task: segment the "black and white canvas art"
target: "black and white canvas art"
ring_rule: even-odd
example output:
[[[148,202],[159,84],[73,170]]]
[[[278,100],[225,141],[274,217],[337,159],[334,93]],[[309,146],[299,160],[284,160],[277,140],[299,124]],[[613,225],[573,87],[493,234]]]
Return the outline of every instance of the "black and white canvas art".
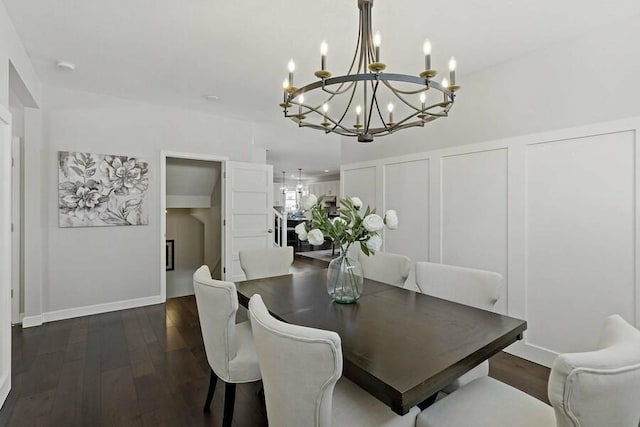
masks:
[[[149,183],[148,165],[146,161],[134,157],[62,151],[58,153],[59,181],[59,227],[127,226],[148,224],[148,214],[144,205]]]

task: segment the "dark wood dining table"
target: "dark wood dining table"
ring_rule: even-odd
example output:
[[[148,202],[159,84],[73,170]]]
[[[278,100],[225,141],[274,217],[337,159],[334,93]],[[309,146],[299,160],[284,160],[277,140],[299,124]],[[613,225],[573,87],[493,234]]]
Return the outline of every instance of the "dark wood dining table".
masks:
[[[521,338],[527,326],[525,321],[463,305],[378,282],[365,279],[363,294],[357,303],[346,305],[333,302],[326,291],[326,269],[300,273],[236,282],[240,305],[247,307],[251,295],[260,294],[272,316],[288,323],[334,331],[341,337],[343,357],[343,374],[399,414],[405,414],[414,406],[426,401],[458,377]]]

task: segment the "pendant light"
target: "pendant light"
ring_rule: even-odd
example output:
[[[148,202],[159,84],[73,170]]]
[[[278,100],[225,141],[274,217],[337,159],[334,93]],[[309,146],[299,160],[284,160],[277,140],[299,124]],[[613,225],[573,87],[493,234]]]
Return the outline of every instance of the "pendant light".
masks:
[[[285,195],[287,191],[285,176],[286,175],[286,171],[282,171],[282,185],[280,189],[282,194]]]
[[[303,190],[303,187],[301,179],[301,168],[298,168],[299,174],[298,183],[296,189],[299,194],[302,194]]]

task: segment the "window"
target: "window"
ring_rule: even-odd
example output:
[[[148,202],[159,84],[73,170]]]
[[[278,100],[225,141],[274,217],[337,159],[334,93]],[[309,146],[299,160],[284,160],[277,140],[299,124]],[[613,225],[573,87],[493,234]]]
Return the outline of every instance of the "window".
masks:
[[[285,212],[293,211],[297,209],[297,194],[295,190],[291,190],[293,191],[287,191],[285,194]]]

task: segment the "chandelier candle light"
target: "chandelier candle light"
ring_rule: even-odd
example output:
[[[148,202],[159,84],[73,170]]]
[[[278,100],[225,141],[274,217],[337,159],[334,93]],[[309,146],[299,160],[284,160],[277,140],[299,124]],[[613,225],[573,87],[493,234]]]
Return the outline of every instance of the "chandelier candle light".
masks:
[[[299,88],[294,85],[295,62],[291,59],[288,64],[288,77],[283,83],[284,96],[282,106],[285,117],[297,123],[299,127],[305,127],[357,138],[359,142],[372,142],[376,136],[384,136],[403,129],[418,127],[441,117],[447,117],[455,99],[455,92],[461,88],[456,83],[456,61],[452,56],[449,62],[449,79],[443,78],[441,82],[434,81],[438,71],[432,69],[432,44],[428,39],[423,43],[424,63],[425,69],[417,75],[383,73],[387,66],[381,59],[382,38],[379,32],[372,33],[372,14],[373,0],[357,0],[359,11],[359,34],[353,59],[346,74],[334,77],[327,67],[328,44],[323,40],[320,46],[320,69],[313,74],[320,80]],[[381,108],[387,102],[388,120],[382,115]],[[348,119],[355,110],[355,124],[348,124]],[[294,113],[290,111],[294,105],[298,107]],[[394,111],[399,119],[394,122]],[[431,91],[436,93],[432,98]],[[397,107],[391,101],[396,101]]]

